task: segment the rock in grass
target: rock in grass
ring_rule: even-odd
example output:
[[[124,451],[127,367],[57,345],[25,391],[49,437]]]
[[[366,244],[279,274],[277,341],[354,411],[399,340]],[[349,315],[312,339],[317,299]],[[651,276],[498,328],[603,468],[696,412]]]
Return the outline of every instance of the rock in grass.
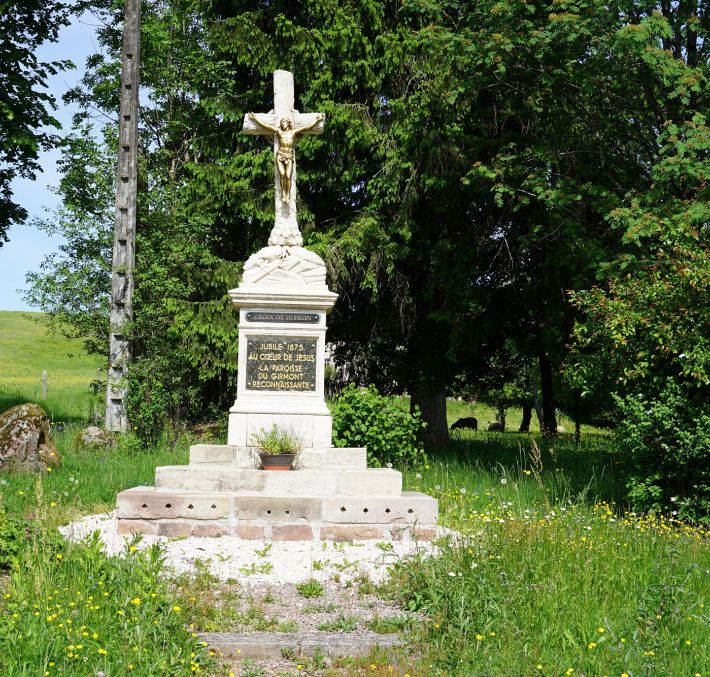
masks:
[[[89,426],[76,435],[74,442],[76,446],[92,449],[103,448],[115,445],[115,438],[108,432],[96,426]]]
[[[49,466],[57,466],[60,462],[60,457],[51,436],[49,418],[41,407],[33,403],[28,403],[11,408],[0,415],[0,472],[31,471],[44,471]]]

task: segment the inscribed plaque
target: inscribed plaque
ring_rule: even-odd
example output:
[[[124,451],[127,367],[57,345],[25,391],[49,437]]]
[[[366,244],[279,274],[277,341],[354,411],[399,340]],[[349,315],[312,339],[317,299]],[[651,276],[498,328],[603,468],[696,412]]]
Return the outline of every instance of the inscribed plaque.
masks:
[[[270,336],[249,336],[247,339],[246,388],[250,390],[269,391],[316,391],[316,367],[317,339]]]
[[[315,324],[320,321],[320,315],[316,313],[275,312],[263,312],[251,311],[246,313],[246,318],[247,322],[292,323],[298,323]]]

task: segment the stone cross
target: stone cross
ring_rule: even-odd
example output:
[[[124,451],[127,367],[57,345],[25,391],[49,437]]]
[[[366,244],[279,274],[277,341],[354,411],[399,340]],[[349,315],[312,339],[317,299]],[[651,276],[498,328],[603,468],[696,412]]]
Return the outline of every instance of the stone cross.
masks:
[[[275,166],[275,223],[268,242],[270,246],[302,246],[303,242],[298,225],[296,209],[296,168],[294,144],[301,135],[317,135],[322,133],[324,126],[324,115],[319,113],[301,113],[294,109],[294,81],[292,72],[277,69],[273,74],[274,92],[274,109],[266,114],[245,114],[243,130],[246,134],[272,136],[274,141]]]

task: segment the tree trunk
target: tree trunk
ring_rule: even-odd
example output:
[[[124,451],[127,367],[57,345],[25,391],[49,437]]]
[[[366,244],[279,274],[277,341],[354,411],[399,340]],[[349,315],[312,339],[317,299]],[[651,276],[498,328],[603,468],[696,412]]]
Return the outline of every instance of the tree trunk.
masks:
[[[506,419],[507,409],[504,405],[500,404],[497,407],[497,419],[501,426],[501,432],[504,432],[506,427]]]
[[[532,401],[525,401],[522,406],[523,411],[522,420],[519,430],[520,433],[528,433],[530,429],[530,425],[532,417],[533,403]]]
[[[542,402],[543,434],[553,436],[557,434],[557,428],[554,399],[553,394],[553,381],[552,366],[548,356],[543,349],[539,354],[540,376],[540,385]]]
[[[532,380],[533,402],[533,406],[538,422],[539,429],[542,433],[543,427],[544,429],[543,422],[542,408],[540,400],[539,383],[539,363],[537,366],[532,368]]]
[[[419,438],[428,449],[443,447],[449,443],[449,435],[446,414],[446,397],[443,391],[434,393],[417,391],[411,393],[410,404],[410,411],[414,413],[415,407],[421,411],[421,419],[426,425],[420,430]]]

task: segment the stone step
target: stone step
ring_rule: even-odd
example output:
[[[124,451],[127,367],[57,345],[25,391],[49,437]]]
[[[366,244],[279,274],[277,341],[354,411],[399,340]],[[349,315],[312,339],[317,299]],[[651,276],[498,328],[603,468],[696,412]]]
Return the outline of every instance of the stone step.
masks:
[[[200,444],[190,446],[190,466],[215,465],[227,465],[237,468],[258,469],[260,465],[257,450],[253,447],[244,447],[233,445],[216,445]],[[298,455],[297,459],[298,469],[331,469],[335,470],[354,469],[367,469],[366,448],[328,448],[303,449]]]
[[[227,520],[245,522],[290,522],[302,520],[309,522],[321,522],[336,525],[345,524],[436,523],[438,504],[436,499],[419,492],[405,492],[396,496],[339,496],[335,497],[309,496],[268,496],[261,494],[210,493],[156,490],[152,487],[138,487],[121,492],[117,498],[118,519],[154,519]]]
[[[297,522],[236,521],[225,518],[220,520],[168,519],[136,519],[118,518],[117,523],[117,535],[139,534],[138,533],[176,538],[189,537],[223,537],[230,536],[245,540],[280,541],[327,541],[348,542],[364,540],[393,540],[410,541],[415,538],[419,540],[433,540],[437,533],[435,524],[406,523],[399,521],[387,524],[336,524],[301,520]]]
[[[303,470],[279,472],[240,468],[219,464],[189,466],[167,466],[156,468],[155,483],[158,490],[182,490],[203,493],[207,492],[236,493],[258,493],[270,496],[400,496],[402,485],[401,473],[390,468],[374,468],[359,470]]]
[[[311,656],[318,650],[322,655],[332,657],[357,656],[367,656],[375,648],[390,649],[404,645],[403,640],[397,635],[384,635],[361,631],[352,635],[345,633],[279,633],[273,632],[251,633],[198,633],[199,640],[207,642],[210,648],[223,654],[223,658],[263,660],[281,659],[286,652],[296,657]]]

